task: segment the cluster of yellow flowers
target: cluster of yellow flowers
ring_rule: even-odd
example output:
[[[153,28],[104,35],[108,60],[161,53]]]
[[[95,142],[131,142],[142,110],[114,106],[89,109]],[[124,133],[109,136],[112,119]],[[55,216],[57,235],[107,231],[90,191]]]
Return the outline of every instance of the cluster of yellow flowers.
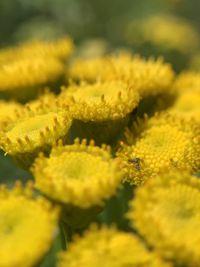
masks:
[[[50,42],[42,41],[29,42],[15,47],[0,50],[0,147],[6,156],[11,156],[18,165],[31,173],[33,179],[24,186],[19,181],[9,189],[6,185],[0,185],[0,267],[34,267],[40,264],[50,250],[57,234],[63,235],[68,247],[58,255],[56,266],[61,267],[103,267],[172,267],[181,266],[196,267],[200,266],[200,254],[199,250],[200,240],[200,182],[197,176],[200,169],[200,72],[186,72],[176,75],[171,65],[160,59],[146,59],[128,52],[124,52],[92,58],[79,58],[71,55],[74,49],[72,40],[68,37],[59,40]],[[129,210],[122,214],[124,221],[129,220],[129,226],[118,230],[116,225],[108,226],[103,218],[108,210],[108,204],[124,190],[124,183],[133,192]],[[74,233],[86,230],[81,237]],[[124,202],[123,195],[119,201]]]

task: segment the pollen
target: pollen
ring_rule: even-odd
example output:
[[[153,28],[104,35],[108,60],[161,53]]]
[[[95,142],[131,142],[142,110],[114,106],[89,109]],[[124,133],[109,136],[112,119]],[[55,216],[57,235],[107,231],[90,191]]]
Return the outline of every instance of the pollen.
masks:
[[[55,200],[64,204],[71,205],[81,208],[86,209],[97,205],[102,206],[105,200],[114,195],[120,183],[122,175],[119,162],[111,157],[110,148],[106,146],[100,147],[95,146],[92,140],[88,146],[85,139],[81,142],[77,139],[73,145],[64,146],[61,144],[53,148],[49,158],[45,157],[44,155],[37,158],[32,169],[34,175],[36,180],[36,187],[46,195]]]
[[[40,106],[31,109],[29,106],[24,107],[22,111],[16,113],[14,118],[7,121],[0,134],[0,145],[3,150],[8,154],[12,156],[20,163],[25,167],[29,166],[33,161],[35,157],[39,151],[43,151],[47,152],[50,148],[57,140],[61,138],[65,138],[71,125],[72,120],[70,115],[68,111],[64,111],[57,106],[56,102],[52,102],[51,105],[43,105],[43,102],[41,100]]]
[[[52,243],[57,231],[58,215],[58,209],[53,207],[48,201],[40,197],[35,199],[29,187],[22,188],[22,187],[18,182],[13,189],[9,190],[3,186],[0,190],[0,233],[0,266],[9,267],[31,267],[39,263],[51,247]]]
[[[146,241],[149,245],[155,249],[159,254],[168,259],[174,260],[179,266],[185,265],[190,266],[198,266],[200,259],[199,247],[200,241],[200,232],[197,230],[200,226],[199,216],[200,218],[200,183],[198,179],[186,172],[177,172],[173,171],[169,173],[166,172],[153,179],[149,180],[144,186],[137,189],[135,198],[131,203],[131,207],[128,216],[132,225]]]
[[[61,267],[70,266],[68,267],[77,266],[99,267],[103,266],[108,267],[119,267],[130,266],[134,267],[138,266],[149,267],[170,267],[171,265],[163,261],[155,254],[147,250],[147,249],[144,245],[135,235],[123,232],[118,230],[113,227],[109,228],[105,226],[100,227],[99,229],[96,225],[92,225],[89,230],[84,233],[83,237],[76,237],[75,241],[71,243],[67,251],[63,252],[59,255],[59,259],[57,267]]]
[[[134,128],[127,130],[125,135],[128,143],[122,143],[121,147],[118,152],[118,157],[122,159],[124,163],[124,169],[126,173],[125,177],[130,183],[137,184],[143,183],[146,179],[154,176],[164,169],[179,168],[190,168],[197,171],[200,167],[200,160],[199,156],[200,146],[199,134],[200,129],[198,124],[190,120],[187,124],[180,119],[169,115],[159,114],[148,120],[140,122],[141,131],[139,136],[134,138]]]

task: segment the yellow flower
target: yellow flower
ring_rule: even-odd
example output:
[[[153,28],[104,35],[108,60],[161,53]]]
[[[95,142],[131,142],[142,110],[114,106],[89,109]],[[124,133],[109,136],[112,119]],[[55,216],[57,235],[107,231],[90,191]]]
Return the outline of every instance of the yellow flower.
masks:
[[[147,250],[147,249],[139,239],[135,235],[119,231],[113,227],[109,228],[103,225],[99,230],[96,225],[92,225],[89,230],[85,232],[83,237],[76,237],[75,241],[71,243],[67,251],[61,253],[59,257],[59,261],[56,267],[63,267],[67,266],[70,267],[74,266],[89,267],[123,267],[127,266],[136,267],[140,266],[143,267],[168,267],[172,265],[163,261],[155,254]]]
[[[188,72],[183,72],[178,76],[174,85],[174,87],[178,94],[181,94],[187,92],[200,92],[200,72],[194,72],[186,71]]]
[[[38,58],[43,57],[56,57],[56,58],[65,60],[70,56],[73,51],[74,46],[72,41],[70,37],[65,37],[57,40],[52,41],[36,40],[23,43],[22,43],[17,46],[10,47],[8,48],[0,49],[0,64],[3,64],[10,63],[16,60],[25,59],[29,58],[33,59],[34,57]]]
[[[14,61],[10,63],[7,63],[0,65],[0,92],[6,94],[11,95],[17,98],[22,98],[26,99],[26,97],[30,95],[30,96],[38,94],[38,88],[43,85],[54,82],[60,78],[64,71],[64,65],[58,59],[51,57],[35,57],[33,58],[29,58],[21,59]]]
[[[21,185],[17,184],[11,191],[2,186],[0,189],[0,242],[0,266],[5,267],[31,267],[40,262],[51,246],[53,239],[57,232],[58,212],[57,208],[53,208],[49,202],[41,197],[37,198],[34,198],[30,189],[28,186],[23,189]]]
[[[3,100],[0,100],[0,126],[2,127],[6,122],[9,118],[11,118],[15,117],[15,113],[16,111],[21,109],[22,107],[19,103],[12,101],[7,102]]]
[[[148,42],[154,45],[162,48],[166,50],[175,50],[179,51],[183,53],[188,53],[192,51],[198,47],[199,43],[199,38],[198,33],[192,25],[186,20],[182,18],[168,14],[161,14],[157,15],[154,15],[144,19],[136,20],[130,23],[126,31],[126,38],[130,44],[143,44],[144,42]],[[172,32],[173,31],[177,34],[173,34]]]
[[[200,91],[198,92],[192,91],[191,89],[191,93],[188,89],[188,92],[183,93],[179,95],[172,107],[168,109],[168,112],[173,115],[178,117],[186,121],[193,119],[199,123],[200,123]]]
[[[186,172],[168,172],[148,181],[143,187],[138,188],[135,198],[131,203],[131,208],[128,214],[132,225],[145,239],[149,245],[156,249],[157,252],[168,259],[172,259],[180,266],[187,266],[194,267],[199,266],[200,258],[199,246],[200,244],[200,182],[197,177],[192,176]]]
[[[121,147],[118,152],[118,157],[122,159],[124,163],[124,169],[126,173],[125,178],[130,182],[136,184],[143,183],[146,179],[156,175],[164,169],[170,169],[174,167],[178,168],[187,167],[197,171],[200,167],[200,126],[191,120],[186,123],[180,119],[166,114],[160,114],[148,120],[141,121],[134,132],[134,128],[126,132],[126,136],[127,144],[122,142]],[[136,131],[140,132],[139,136],[135,136]]]
[[[155,60],[151,59],[146,60],[137,56],[133,56],[129,54],[121,54],[118,56],[112,56],[112,55],[99,58],[83,59],[79,59],[75,60],[69,69],[68,75],[74,79],[79,80],[83,79],[89,81],[95,81],[99,79],[103,81],[114,80],[121,80],[127,83],[134,88],[137,87],[142,97],[143,96],[156,95],[162,93],[168,92],[171,88],[172,83],[174,78],[174,73],[169,64],[165,63],[160,59]]]
[[[71,130],[71,136],[90,139],[94,139],[98,144],[107,143],[113,143],[116,139],[124,127],[128,122],[129,118],[128,115],[137,107],[139,100],[139,95],[137,89],[135,88],[128,87],[126,83],[118,81],[109,81],[105,82],[97,82],[93,84],[83,84],[79,86],[75,85],[65,88],[59,97],[61,103],[68,105],[73,116],[74,120]]]
[[[25,43],[23,43],[18,47],[17,47],[20,57],[32,57],[30,58],[37,57],[54,57],[65,60],[72,54],[74,46],[73,43],[72,39],[69,37],[66,37],[53,41],[36,40]]]
[[[70,127],[72,122],[71,117],[68,112],[63,110],[59,108],[54,99],[54,103],[53,101],[47,105],[41,101],[41,105],[36,106],[31,108],[28,106],[23,108],[20,112],[16,113],[15,118],[6,121],[7,122],[1,130],[0,135],[0,146],[6,153],[12,156],[25,168],[29,167],[32,163],[34,159],[40,151],[48,152],[50,147],[60,138],[65,138]]]
[[[92,140],[88,146],[85,139],[80,143],[78,138],[73,145],[64,146],[61,144],[53,148],[49,158],[48,158],[43,155],[37,158],[33,166],[32,171],[36,180],[36,187],[49,197],[61,203],[72,205],[85,209],[98,205],[103,205],[105,200],[111,197],[115,193],[118,186],[119,186],[122,174],[120,170],[119,162],[115,159],[113,159],[109,150],[110,148],[106,146],[101,147],[94,146],[94,142]]]
[[[126,83],[118,81],[109,81],[107,82],[98,82],[91,84],[84,83],[80,86],[76,85],[72,85],[67,88],[63,88],[63,92],[61,93],[60,98],[61,102],[68,104],[71,104],[71,109],[73,113],[73,118],[84,121],[95,121],[116,120],[124,117],[128,114],[132,112],[137,106],[139,102],[139,96],[138,92],[136,88],[129,87]]]

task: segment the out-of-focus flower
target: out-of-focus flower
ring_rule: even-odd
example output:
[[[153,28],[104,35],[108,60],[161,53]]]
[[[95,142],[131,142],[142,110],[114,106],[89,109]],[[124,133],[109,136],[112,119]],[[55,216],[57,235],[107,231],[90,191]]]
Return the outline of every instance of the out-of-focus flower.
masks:
[[[105,82],[97,82],[92,84],[72,85],[69,87],[64,89],[59,98],[61,103],[68,106],[75,120],[73,123],[71,131],[73,136],[82,138],[93,139],[100,144],[106,142],[112,142],[127,123],[129,114],[137,107],[140,98],[136,87],[129,87],[126,83],[119,81],[109,81]]]
[[[199,92],[193,92],[191,89],[191,93],[188,89],[188,92],[183,93],[179,95],[172,107],[168,109],[168,112],[173,115],[178,117],[187,122],[189,120],[193,119],[199,123],[200,123],[200,89],[199,87]]]
[[[55,100],[50,103],[44,103],[41,99],[40,103],[34,107],[27,106],[22,109],[18,112],[16,112],[15,117],[7,120],[4,126],[1,130],[0,135],[0,146],[5,152],[13,157],[25,168],[29,167],[32,163],[34,159],[40,151],[48,152],[50,148],[57,140],[61,138],[65,138],[69,129],[71,125],[72,120],[70,115],[68,111],[63,111],[57,104]]]
[[[69,68],[68,78],[69,76],[76,80],[81,80],[81,79],[92,82],[99,80],[105,81],[112,80],[118,80],[126,82],[131,86],[139,88],[139,92],[141,96],[155,95],[169,91],[173,82],[174,74],[169,64],[165,63],[160,59],[155,60],[151,59],[146,60],[137,56],[132,56],[131,54],[123,53],[118,56],[112,56],[112,55],[99,58],[83,59],[76,59]]]
[[[48,201],[41,197],[35,198],[32,194],[31,188],[27,185],[24,189],[19,183],[11,190],[1,186],[0,191],[0,233],[1,231],[0,240],[0,266],[9,267],[31,267],[40,262],[50,248],[55,235],[56,235],[58,219],[58,209],[53,207]]]
[[[70,56],[73,51],[73,42],[70,37],[64,37],[66,38],[61,38],[57,40],[53,41],[36,40],[23,43],[22,43],[17,46],[1,49],[0,50],[0,64],[8,64],[12,62],[17,60],[30,58],[33,60],[34,57],[38,58],[43,57],[47,58],[51,57],[59,59],[65,60]]]
[[[182,94],[186,92],[196,92],[200,93],[200,72],[188,71],[184,71],[186,72],[182,72],[177,78],[174,84],[174,88],[179,95]]]
[[[143,183],[148,178],[155,176],[164,169],[179,168],[187,167],[197,171],[200,167],[200,128],[199,124],[192,120],[188,120],[187,123],[179,118],[164,113],[160,115],[156,115],[150,119],[141,120],[139,124],[134,126],[131,130],[127,130],[125,134],[125,143],[121,141],[121,147],[117,153],[118,157],[122,159],[124,163],[124,169],[126,173],[125,177],[130,183],[139,184]],[[135,136],[136,133],[140,135]]]
[[[99,230],[96,225],[92,225],[89,230],[85,232],[83,237],[76,237],[75,241],[71,243],[68,250],[60,254],[59,258],[58,267],[62,267],[69,266],[69,267],[76,266],[99,267],[103,266],[106,267],[120,267],[129,266],[134,267],[138,266],[145,267],[168,267],[172,265],[160,259],[157,255],[152,252],[148,251],[140,239],[135,236],[135,235],[119,231],[113,227],[107,228],[109,227],[102,226]]]
[[[188,21],[183,18],[171,15],[172,14],[157,14],[159,15],[154,15],[147,18],[134,21],[130,23],[127,29],[126,34],[126,38],[130,44],[142,44],[146,42],[166,50],[175,50],[179,51],[183,53],[188,53],[192,51],[198,47],[199,43],[199,37],[198,33],[192,25]]]
[[[20,45],[17,49],[20,57],[31,57],[29,58],[38,57],[55,57],[59,59],[65,60],[72,54],[73,50],[73,43],[71,38],[69,37],[64,37],[66,38],[61,38],[57,40],[53,41],[44,41],[38,40],[30,41],[26,43]]]
[[[131,203],[131,207],[128,216],[131,221],[132,226],[142,235],[150,246],[156,249],[157,252],[168,259],[172,259],[180,266],[190,266],[195,267],[199,265],[200,257],[199,249],[200,239],[200,234],[199,230],[200,224],[200,183],[197,177],[195,177],[186,172],[165,172],[157,177],[148,181],[143,187],[138,188],[135,198]]]
[[[20,99],[25,99],[34,96],[38,94],[38,89],[43,85],[49,84],[57,81],[61,77],[64,72],[64,64],[57,59],[52,57],[36,57],[30,58],[21,59],[14,61],[10,63],[0,64],[0,91],[6,95],[13,96]]]
[[[78,223],[81,219],[79,211],[74,215],[73,208],[83,209],[87,212],[88,209],[104,205],[104,200],[109,199],[116,191],[120,184],[122,173],[120,169],[120,165],[118,160],[112,158],[109,147],[105,146],[100,147],[94,146],[94,142],[92,140],[88,146],[85,139],[81,142],[77,139],[73,145],[64,146],[61,144],[53,148],[49,158],[45,157],[44,155],[40,155],[36,160],[33,166],[32,171],[36,180],[36,187],[47,196],[57,202],[62,203],[65,208],[65,215],[67,216],[66,223],[69,224],[74,218],[70,218],[70,214],[78,218]],[[73,222],[72,228],[77,222]]]

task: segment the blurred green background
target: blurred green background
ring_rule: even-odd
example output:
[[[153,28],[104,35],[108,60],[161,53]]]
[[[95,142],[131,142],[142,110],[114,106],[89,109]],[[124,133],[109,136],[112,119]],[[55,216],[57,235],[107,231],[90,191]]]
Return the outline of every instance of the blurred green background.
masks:
[[[163,55],[166,60],[173,63],[175,70],[179,71],[191,64],[189,63],[195,61],[194,65],[199,65],[200,58],[191,60],[194,55],[194,51],[199,51],[199,46],[186,46],[187,52],[180,51],[176,48],[170,49],[166,52],[166,48],[155,46],[147,40],[143,40],[143,45],[134,43],[136,36],[141,38],[141,33],[131,26],[134,21],[143,20],[144,24],[148,24],[147,18],[153,15],[164,14],[169,14],[173,16],[177,16],[183,19],[183,23],[189,23],[195,32],[199,35],[200,21],[199,13],[200,7],[200,0],[115,0],[110,1],[104,0],[8,0],[0,0],[0,48],[34,38],[51,39],[57,38],[67,33],[72,36],[76,44],[82,47],[81,51],[89,49],[95,50],[95,52],[102,53],[107,49],[120,48],[127,48],[135,52],[148,56],[154,55],[155,56]],[[189,42],[191,38],[185,31],[179,41],[179,47],[184,46],[184,41]],[[177,30],[171,26],[171,35],[176,38]],[[154,27],[153,32],[157,30]],[[177,23],[181,24],[182,20]],[[149,32],[153,31],[150,28]],[[167,38],[166,43],[169,43]]]
[[[20,0],[0,0],[0,46],[4,46],[34,37],[52,38],[60,36],[67,33],[73,36],[74,40],[78,43],[89,38],[104,38],[114,45],[125,45],[124,32],[127,26],[133,19],[144,18],[150,14],[162,12],[169,12],[186,18],[198,29],[200,25],[200,19],[199,15],[200,5],[200,0],[122,0],[114,0],[110,1],[104,0]]]

